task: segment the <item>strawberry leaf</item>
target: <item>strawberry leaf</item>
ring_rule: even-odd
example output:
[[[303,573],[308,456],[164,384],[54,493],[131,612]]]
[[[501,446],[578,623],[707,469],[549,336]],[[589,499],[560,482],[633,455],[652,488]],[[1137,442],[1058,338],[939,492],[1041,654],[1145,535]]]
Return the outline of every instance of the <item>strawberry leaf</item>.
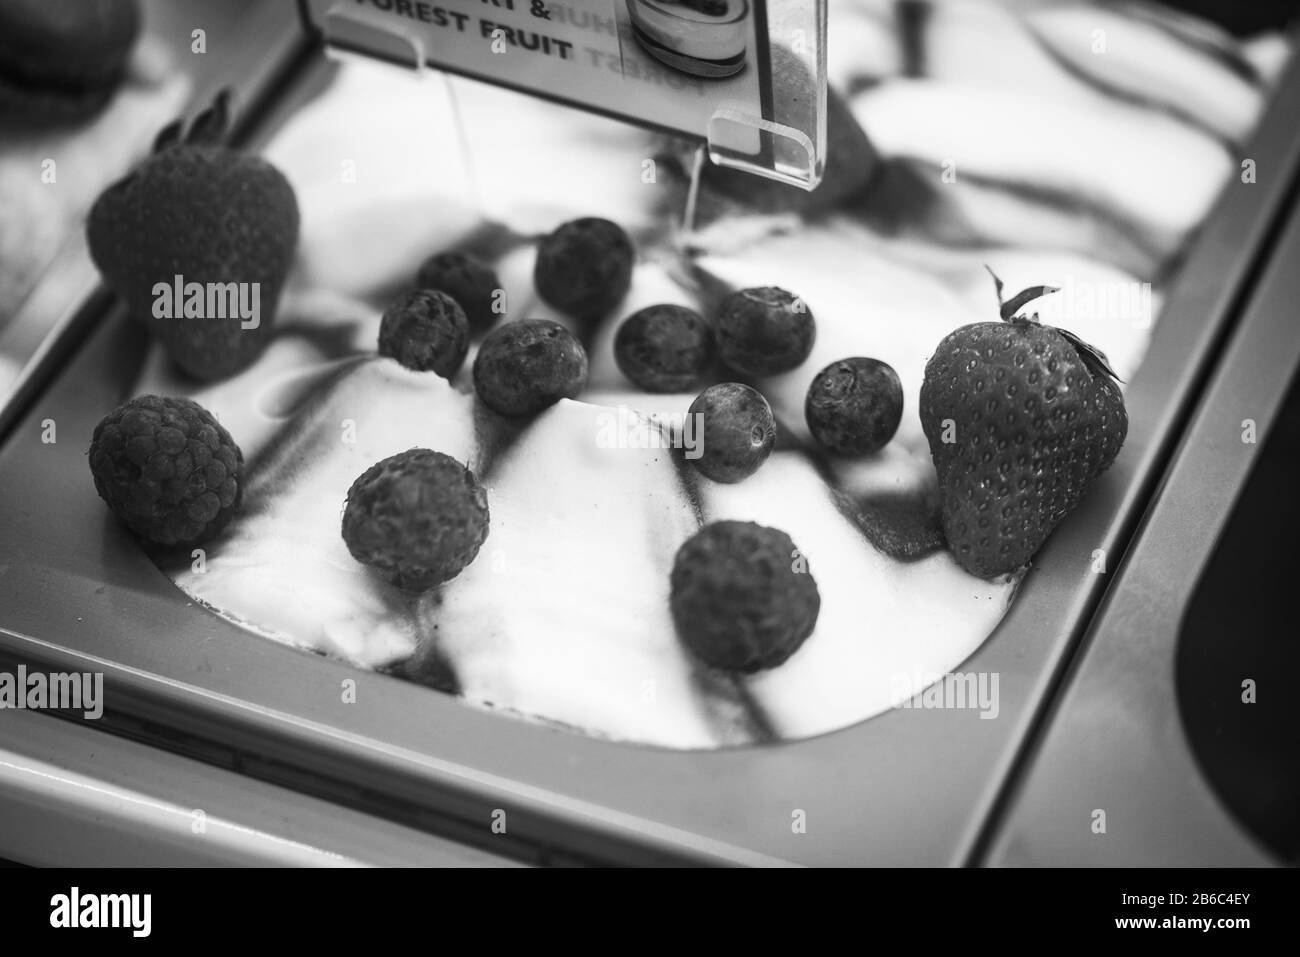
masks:
[[[231,94],[229,88],[223,88],[215,97],[211,106],[202,111],[193,121],[185,138],[187,143],[215,145],[221,142],[229,127]]]
[[[1051,294],[1059,291],[1059,287],[1043,286],[1036,286],[1025,289],[1011,299],[1002,304],[1000,314],[1004,321],[1018,320],[1038,323],[1037,313],[1027,318],[1016,314],[1028,303],[1045,295]]]
[[[1104,352],[1098,348],[1084,341],[1070,331],[1057,327],[1053,327],[1073,345],[1085,365],[1094,376],[1105,375],[1117,382],[1123,382],[1111,367]]]
[[[993,271],[989,265],[985,264],[985,268],[993,279],[995,284],[995,290],[998,302],[1000,306],[1003,302],[1003,291],[1004,285],[1000,278]]]
[[[1051,294],[1059,291],[1059,287],[1046,286],[1046,285],[1030,287],[1020,292],[1010,300],[1003,300],[1003,283],[990,267],[985,265],[986,269],[992,277],[995,283],[995,288],[1000,306],[1000,315],[1003,321],[1039,322],[1036,314],[1028,317],[1017,316],[1018,312],[1028,303],[1045,295]]]
[[[1017,317],[1016,313],[1029,302],[1042,296],[1060,291],[1059,287],[1043,286],[1030,287],[1019,293],[1010,300],[1003,301],[1003,283],[990,267],[984,266],[993,278],[1000,306],[1000,314],[1003,321],[1013,321],[1039,323],[1037,314],[1027,317]],[[1052,326],[1071,343],[1088,369],[1094,376],[1105,375],[1117,382],[1123,382],[1109,365],[1108,359],[1103,351],[1079,338],[1076,334],[1065,329]]]
[[[183,119],[177,119],[163,127],[156,136],[152,146],[152,152],[156,154],[181,141],[183,130]]]
[[[155,155],[177,144],[217,145],[224,139],[229,127],[231,91],[224,88],[215,97],[212,104],[199,113],[186,130],[183,116],[174,120],[161,129],[153,141],[152,151]]]

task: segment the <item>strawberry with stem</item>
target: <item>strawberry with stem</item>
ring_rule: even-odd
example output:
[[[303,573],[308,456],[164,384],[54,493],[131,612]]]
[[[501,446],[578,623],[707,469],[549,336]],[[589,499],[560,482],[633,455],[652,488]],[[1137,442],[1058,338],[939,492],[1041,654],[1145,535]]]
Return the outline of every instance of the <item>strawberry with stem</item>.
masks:
[[[1000,321],[974,323],[957,329],[940,342],[926,367],[920,398],[921,421],[937,472],[943,528],[950,552],[964,569],[984,579],[1010,574],[1029,562],[1056,526],[1077,506],[1092,481],[1112,464],[1127,435],[1128,420],[1119,381],[1103,353],[1068,331],[1041,323],[1037,315],[1021,314],[1027,303],[1058,290],[1051,286],[1033,286],[1004,301],[1002,282],[994,275],[1000,308]]]
[[[176,363],[192,377],[205,381],[223,378],[240,371],[256,359],[269,340],[280,295],[295,252],[299,230],[299,213],[294,192],[284,174],[263,159],[223,145],[229,124],[229,93],[224,91],[187,128],[177,119],[157,135],[152,155],[101,194],[90,212],[87,229],[90,254],[111,288],[122,298],[131,314],[145,323]],[[161,301],[179,281],[184,291],[185,309]],[[191,297],[192,282],[200,285],[202,298]]]

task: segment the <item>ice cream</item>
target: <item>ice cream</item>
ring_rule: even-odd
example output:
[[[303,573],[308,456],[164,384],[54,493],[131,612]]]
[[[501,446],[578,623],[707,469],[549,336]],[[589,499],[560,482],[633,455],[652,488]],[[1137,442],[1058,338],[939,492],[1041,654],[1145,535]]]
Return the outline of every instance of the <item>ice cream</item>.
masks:
[[[936,480],[917,405],[925,364],[940,339],[960,325],[998,318],[990,266],[1009,286],[1058,285],[1062,292],[1035,304],[1042,317],[1098,345],[1125,380],[1139,367],[1161,302],[1160,282],[1231,170],[1220,138],[1163,108],[1163,93],[1142,105],[1087,85],[1040,51],[1026,61],[1045,78],[1040,90],[977,58],[946,56],[922,78],[898,79],[902,55],[855,68],[851,49],[834,56],[852,111],[891,159],[886,170],[835,214],[730,215],[689,236],[676,230],[679,195],[668,182],[642,180],[643,160],[682,151],[631,128],[469,83],[455,108],[431,96],[438,124],[412,121],[413,80],[375,65],[347,64],[335,85],[284,127],[267,150],[299,190],[305,242],[275,342],[255,365],[231,381],[195,391],[155,360],[136,390],[194,394],[242,443],[249,463],[246,507],[196,564],[168,569],[182,589],[214,610],[269,637],[371,668],[437,660],[467,703],[616,740],[680,748],[707,748],[823,733],[875,716],[922,690],[917,681],[956,670],[994,630],[1013,597],[1018,575],[987,582],[967,574],[940,548],[901,561],[877,547],[856,510],[927,501]],[[708,314],[722,294],[751,285],[779,285],[802,297],[817,319],[814,353],[795,370],[755,381],[774,409],[783,440],[755,476],[724,486],[698,476],[679,451],[632,439],[627,424],[686,410],[693,396],[644,394],[619,371],[611,345],[618,322],[645,306],[668,301]],[[551,317],[584,335],[591,362],[588,391],[529,420],[503,420],[477,402],[467,364],[450,382],[373,356],[378,314],[428,254],[468,248],[491,260],[506,292],[506,321]],[[676,549],[704,523],[725,518],[782,528],[804,554],[823,598],[816,630],[785,664],[745,679],[704,669],[678,642],[668,608],[668,574]],[[338,531],[349,483],[377,460],[418,445],[443,452],[472,467],[488,490],[492,526],[477,559],[457,577],[418,599],[399,593],[350,557]],[[629,230],[640,252],[627,297],[594,331],[581,329],[541,301],[531,285],[536,236],[578,215],[608,216]],[[824,365],[857,354],[890,363],[904,386],[903,423],[883,452],[850,461],[822,456],[802,419],[807,386]],[[944,6],[925,33],[936,56],[990,30],[1022,49],[1035,42],[1023,16],[995,7],[963,12]],[[844,13],[863,58],[886,45],[892,20],[866,1]],[[1212,117],[1217,130],[1240,132],[1222,114],[1258,108],[1239,88]],[[471,130],[472,164],[448,146],[458,121]],[[1067,43],[1069,19],[1042,16],[1032,26]],[[1032,115],[1033,137],[988,134]],[[890,187],[909,179],[927,185],[891,202]],[[956,158],[956,180],[941,179],[946,159]],[[1047,89],[1069,101],[1058,109],[1042,95]],[[528,150],[506,148],[522,135]]]
[[[194,598],[272,637],[372,667],[391,664],[409,657],[427,629],[431,608],[379,579],[349,555],[339,531],[342,506],[353,480],[374,462],[413,447],[433,448],[471,464],[479,454],[472,401],[435,375],[410,372],[391,359],[355,357],[332,362],[312,371],[314,389],[289,413],[277,404],[283,392],[300,384],[283,375],[252,395],[233,390],[209,396],[209,406],[224,424],[255,416],[278,422],[273,439],[260,447],[249,468],[242,513],[220,538],[208,546],[202,563],[192,563],[176,572],[177,584]]]

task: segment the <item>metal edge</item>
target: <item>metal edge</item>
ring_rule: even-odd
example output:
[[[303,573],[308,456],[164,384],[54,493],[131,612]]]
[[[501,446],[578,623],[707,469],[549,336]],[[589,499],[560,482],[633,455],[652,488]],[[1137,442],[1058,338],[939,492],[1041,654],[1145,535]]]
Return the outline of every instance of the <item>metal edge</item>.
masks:
[[[1297,201],[1265,280],[1264,292],[1251,303],[1180,442],[1165,485],[1148,514],[1092,623],[1047,725],[1029,743],[1024,767],[1010,783],[1005,811],[988,838],[985,856],[990,863],[1014,864],[1032,860],[1035,841],[1042,844],[1050,806],[1060,814],[1078,812],[1060,794],[1062,783],[1081,789],[1077,769],[1088,764],[1078,729],[1088,713],[1119,722],[1130,712],[1141,712],[1138,728],[1149,737],[1135,745],[1132,734],[1107,738],[1107,755],[1125,768],[1122,786],[1139,804],[1129,803],[1122,827],[1144,835],[1097,842],[1085,826],[1074,846],[1080,857],[1094,864],[1135,864],[1124,858],[1145,843],[1159,845],[1165,858],[1147,864],[1181,865],[1282,863],[1236,820],[1203,775],[1179,712],[1174,665],[1184,612],[1232,512],[1232,506],[1252,473],[1256,454],[1224,455],[1224,424],[1215,416],[1229,398],[1240,409],[1248,396],[1260,436],[1266,436],[1280,404],[1300,368],[1300,340],[1292,322],[1294,303],[1286,292],[1294,287],[1295,252],[1300,251],[1300,205]],[[1142,696],[1143,705],[1126,702],[1106,682],[1118,670],[1134,682],[1159,689]],[[1113,808],[1119,804],[1108,782],[1091,780],[1088,804]],[[1189,846],[1169,829],[1176,821],[1182,835],[1194,832],[1202,842]],[[1240,445],[1239,426],[1233,418],[1232,439]]]
[[[1125,396],[1131,423],[1126,450],[1140,444],[1143,452],[1137,461],[1123,454],[1074,515],[1058,529],[1034,561],[1037,567],[1065,559],[1075,565],[1084,583],[1075,596],[1076,628],[1058,639],[1057,666],[1043,673],[1033,692],[1033,705],[1025,714],[1018,747],[1004,756],[994,784],[981,795],[982,813],[966,834],[960,864],[973,865],[981,860],[1019,774],[1025,770],[1035,740],[1087,643],[1085,638],[1167,473],[1201,396],[1222,359],[1222,352],[1283,228],[1290,201],[1300,187],[1300,130],[1292,121],[1300,112],[1300,56],[1295,55],[1278,84],[1267,111],[1241,157],[1267,158],[1268,166],[1282,172],[1264,184],[1228,183],[1205,227],[1187,256],[1164,304],[1145,358]],[[1041,594],[1032,571],[1001,627],[1018,628],[1021,617],[1045,617],[1054,596]],[[1115,518],[1106,537],[1086,535],[1087,519],[1109,503]],[[1111,559],[1107,576],[1091,574],[1089,556],[1094,548],[1104,548]],[[1217,318],[1202,328],[1188,331],[1185,317],[1204,314]],[[1114,489],[1114,475],[1122,467],[1127,473],[1124,489]],[[1173,383],[1162,397],[1162,383]],[[1300,31],[1293,31],[1293,39],[1300,43]],[[1177,325],[1167,319],[1179,315]]]
[[[156,749],[190,757],[311,796],[517,860],[536,863],[692,864],[778,866],[787,862],[741,847],[676,831],[542,787],[530,785],[453,758],[436,757],[428,753],[245,700],[0,628],[0,667],[72,673],[97,672],[104,675],[104,713],[95,730],[136,739]],[[325,688],[338,689],[341,680],[355,680],[358,702],[422,695],[424,689],[373,673],[359,674],[345,664],[317,659],[333,677],[314,675]],[[538,746],[539,737],[572,736],[569,732],[510,721],[505,730],[510,739],[532,738],[526,746]],[[301,670],[302,653],[273,644],[294,669]],[[504,812],[510,829],[501,835],[489,828],[495,815]],[[455,712],[465,707],[439,694],[439,703]],[[617,855],[608,853],[611,840],[621,848]],[[264,644],[257,645],[258,656],[269,653]]]
[[[154,748],[93,730],[94,722],[81,719],[60,720],[34,711],[6,712],[0,724],[0,856],[36,866],[518,866],[510,860],[333,805],[199,761],[159,752]]]

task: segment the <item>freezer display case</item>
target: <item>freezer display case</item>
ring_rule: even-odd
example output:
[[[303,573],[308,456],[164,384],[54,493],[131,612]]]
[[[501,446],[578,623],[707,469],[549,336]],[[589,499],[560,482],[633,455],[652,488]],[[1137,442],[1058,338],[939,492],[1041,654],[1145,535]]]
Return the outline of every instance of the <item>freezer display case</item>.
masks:
[[[221,802],[308,807],[322,845],[365,860],[365,821],[377,828],[372,858],[467,863],[800,865],[1058,863],[1092,860],[1088,815],[1099,805],[1214,826],[1187,858],[1212,863],[1286,860],[1286,813],[1219,792],[1196,678],[1127,661],[1145,644],[1111,623],[1129,594],[1191,579],[1193,567],[1143,560],[1179,490],[1219,388],[1267,356],[1272,383],[1294,371],[1294,331],[1279,319],[1300,180],[1300,82],[1286,10],[1264,23],[1219,23],[1200,13],[1150,4],[835,1],[805,24],[782,3],[544,3],[540,12],[503,1],[486,27],[462,3],[256,4],[207,55],[209,74],[155,149],[240,150],[221,171],[255,169],[267,218],[291,195],[292,257],[235,316],[238,359],[214,372],[224,339],[173,333],[192,293],[177,265],[196,248],[240,262],[241,236],[192,241],[204,204],[247,211],[235,184],[146,235],[119,223],[135,179],[89,215],[89,240],[29,300],[77,289],[76,302],[31,313],[47,337],[0,419],[0,665],[9,670],[103,674],[103,716],[0,714],[5,750],[94,778],[82,735],[104,736],[125,766],[173,762],[167,813],[132,825],[183,856],[187,778]],[[945,467],[943,434],[1036,397],[1117,454],[1053,515],[1029,559],[1003,568],[959,518],[961,470]],[[208,503],[165,532],[126,525],[105,505],[102,419],[143,394],[194,399],[241,448],[237,473],[214,426],[199,452],[160,434],[132,475],[165,486],[180,455],[222,462]],[[400,517],[375,537],[348,528],[362,473],[417,446],[443,453],[468,475],[486,526],[456,570],[411,587],[420,523]],[[1038,336],[1034,318],[1071,334],[1060,396],[1036,393],[1037,380],[979,383],[978,354],[951,381],[959,414],[940,411],[936,362],[974,322]],[[859,358],[888,364],[902,406],[882,441],[836,449],[808,398],[828,374]],[[1140,760],[1091,723],[1118,670],[1143,686],[1123,701],[1161,702],[1150,746],[1179,768],[1173,784],[1115,775],[1095,802],[1072,774]],[[691,436],[698,392],[729,381],[761,393],[775,428],[738,482]],[[723,523],[754,522],[789,536],[741,540],[780,553],[760,589],[747,579],[684,617],[682,596],[721,565],[682,569],[684,545]],[[492,353],[527,328],[581,352],[583,376],[538,407],[512,408],[489,381]],[[487,280],[481,303],[464,288],[456,360],[435,369],[392,332],[450,267]],[[652,382],[626,343],[644,311],[671,317],[673,342],[713,342],[682,379]],[[754,20],[743,63],[665,32],[675,15],[718,24],[717,43],[735,42],[732,6]],[[783,364],[729,333],[755,311],[807,333]],[[1140,607],[1125,627],[1154,635],[1181,607]],[[1261,388],[1252,417],[1264,433],[1281,410],[1282,390]],[[1010,475],[1017,457],[989,435],[988,474]],[[1156,838],[1122,842],[1137,862],[1164,863]],[[275,858],[275,847],[234,842],[226,860]],[[1161,802],[1199,780],[1195,814]],[[145,261],[151,305],[121,277]],[[582,285],[593,269],[617,288],[607,302]],[[1051,411],[1023,405],[1026,429],[1048,429]],[[1182,556],[1210,553],[1210,518]],[[36,792],[9,803],[39,822]],[[1229,503],[1243,468],[1214,486]],[[1000,496],[1004,522],[1029,498]],[[135,420],[117,421],[125,457]],[[758,648],[726,645],[739,628]],[[677,115],[682,96],[709,104]]]

